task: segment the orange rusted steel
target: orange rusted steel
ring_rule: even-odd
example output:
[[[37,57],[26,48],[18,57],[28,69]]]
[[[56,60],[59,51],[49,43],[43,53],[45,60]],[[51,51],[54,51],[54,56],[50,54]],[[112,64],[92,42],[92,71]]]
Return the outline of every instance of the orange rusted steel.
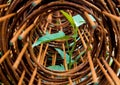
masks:
[[[22,85],[20,84],[27,85],[62,85],[85,85],[89,84],[110,85],[119,85],[120,81],[120,74],[119,70],[120,66],[120,23],[119,24],[120,18],[120,0],[1,0],[0,3],[0,83],[7,85]],[[64,37],[57,39],[48,41],[60,35],[50,36],[61,31],[64,35]],[[33,46],[34,43],[39,42],[38,40],[44,39],[48,40],[34,47]],[[64,10],[65,14],[62,13]]]

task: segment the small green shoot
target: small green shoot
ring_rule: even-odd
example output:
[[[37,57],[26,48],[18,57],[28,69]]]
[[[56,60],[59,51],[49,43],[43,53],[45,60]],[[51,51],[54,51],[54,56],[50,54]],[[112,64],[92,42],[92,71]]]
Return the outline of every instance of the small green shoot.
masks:
[[[73,52],[76,45],[77,36],[78,36],[78,28],[75,23],[72,16],[66,12],[62,10],[60,12],[62,13],[69,22],[71,25],[73,29],[73,36],[72,36],[74,41],[74,43],[71,50],[70,51],[69,46],[68,46],[68,43],[67,43],[67,47],[68,47],[69,55],[70,55],[69,60],[70,63],[69,63],[69,68],[71,68],[72,60],[71,59]],[[68,41],[67,42],[68,42]]]
[[[81,56],[83,56],[86,52],[86,50],[85,50],[81,52],[80,53],[75,59],[74,61],[72,58],[72,57],[76,44],[77,40],[81,39],[79,38],[78,37],[78,27],[83,24],[86,23],[85,21],[80,15],[72,16],[66,12],[62,10],[59,11],[65,16],[65,17],[68,21],[72,27],[73,29],[73,35],[69,36],[66,36],[64,32],[60,31],[57,33],[49,34],[51,33],[46,32],[46,35],[43,36],[38,39],[32,46],[33,47],[40,45],[38,44],[46,43],[52,41],[61,39],[62,40],[66,40],[66,43],[68,51],[67,50],[66,57],[66,61],[69,66],[69,70],[71,68],[73,64],[79,60]],[[62,64],[60,65],[49,66],[48,68],[52,70],[56,70],[59,71],[57,70],[61,71],[65,70],[64,66]],[[62,59],[64,59],[64,53],[61,49],[57,48],[54,49],[58,52]],[[69,45],[68,40],[69,38],[73,38],[74,42],[70,44]],[[95,21],[95,20],[90,14],[89,16],[93,19],[91,20]]]

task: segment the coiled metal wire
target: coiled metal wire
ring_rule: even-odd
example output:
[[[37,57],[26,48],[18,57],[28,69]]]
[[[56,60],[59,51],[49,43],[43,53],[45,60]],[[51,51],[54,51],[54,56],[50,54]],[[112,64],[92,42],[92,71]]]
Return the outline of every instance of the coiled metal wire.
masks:
[[[120,8],[120,0],[52,0],[0,0],[0,83],[7,85],[28,85],[26,84],[33,85],[68,85],[66,84],[73,85],[93,85],[91,84],[100,85],[120,85],[120,16],[119,12]],[[74,16],[77,14],[81,15],[84,19],[86,23],[83,24],[78,27],[78,40],[74,41],[73,37],[68,40],[68,44],[74,43],[76,42],[71,58],[74,59],[82,52],[85,51],[84,55],[81,56],[76,63],[73,64],[72,68],[69,69],[65,58],[67,51],[66,40],[57,40],[46,43],[41,44],[33,48],[32,45],[37,41],[39,37],[45,36],[47,30],[51,34],[56,33],[62,31],[69,36],[73,35],[74,30],[69,21],[62,14],[59,10],[64,10],[72,16]],[[66,70],[62,71],[57,71],[48,69],[48,66],[56,65],[60,65],[63,64]],[[64,51],[64,59],[62,59],[59,53],[54,48],[58,48]],[[94,17],[95,21],[94,21],[88,16],[91,15]]]

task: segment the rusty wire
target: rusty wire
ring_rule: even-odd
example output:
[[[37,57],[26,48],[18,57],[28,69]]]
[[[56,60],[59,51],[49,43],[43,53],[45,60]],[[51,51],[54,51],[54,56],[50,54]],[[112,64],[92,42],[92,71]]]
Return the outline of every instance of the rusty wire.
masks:
[[[120,77],[119,73],[120,65],[120,19],[119,15],[120,5],[120,1],[118,0],[60,0],[52,0],[54,1],[44,0],[14,0],[10,2],[7,0],[1,0],[0,3],[0,61],[0,81],[6,85],[28,85],[26,84],[33,85],[64,85],[68,84],[73,85],[86,85],[93,84],[98,85],[96,84],[103,85],[120,85]],[[47,30],[50,33],[55,33],[61,30],[67,35],[72,35],[73,29],[69,22],[65,18],[60,12],[60,10],[64,10],[73,16],[79,13],[85,20],[87,22],[80,26],[79,25],[78,34],[80,39],[76,41],[76,45],[73,53],[72,59],[74,59],[84,50],[86,50],[85,54],[81,57],[78,62],[73,65],[71,69],[68,69],[65,59],[61,59],[60,55],[58,53],[54,48],[58,48],[63,50],[66,54],[66,47],[65,40],[54,41],[37,46],[34,48],[32,48],[32,45],[39,37],[44,36]],[[56,71],[46,68],[51,65],[55,65],[57,64],[59,65],[64,63],[65,71]],[[92,21],[89,17],[89,13],[94,17],[96,21]],[[68,43],[74,42],[74,40],[69,38]],[[114,61],[110,66],[111,59]]]

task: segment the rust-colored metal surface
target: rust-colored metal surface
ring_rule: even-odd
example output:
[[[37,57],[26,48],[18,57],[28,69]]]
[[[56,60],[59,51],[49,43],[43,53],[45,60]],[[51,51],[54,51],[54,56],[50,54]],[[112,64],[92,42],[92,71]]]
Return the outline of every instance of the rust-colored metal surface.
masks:
[[[9,85],[51,85],[120,85],[120,0],[0,0],[0,84]],[[72,36],[74,34],[75,30],[71,24],[60,11],[63,10],[72,16],[81,15],[86,22],[78,26],[77,35],[76,39],[72,37],[68,39],[61,39],[50,41],[52,42],[43,43],[32,48],[32,46],[38,39],[46,34],[46,32],[52,34],[62,31],[68,36]],[[63,65],[65,69],[62,71],[49,69],[48,66]],[[71,50],[71,60],[77,60],[72,65],[68,65],[67,58],[69,50]],[[62,50],[63,53],[60,55],[56,48]],[[94,20],[91,19],[90,15],[96,19]],[[83,51],[85,53],[80,56]],[[60,56],[63,55],[63,58]]]

